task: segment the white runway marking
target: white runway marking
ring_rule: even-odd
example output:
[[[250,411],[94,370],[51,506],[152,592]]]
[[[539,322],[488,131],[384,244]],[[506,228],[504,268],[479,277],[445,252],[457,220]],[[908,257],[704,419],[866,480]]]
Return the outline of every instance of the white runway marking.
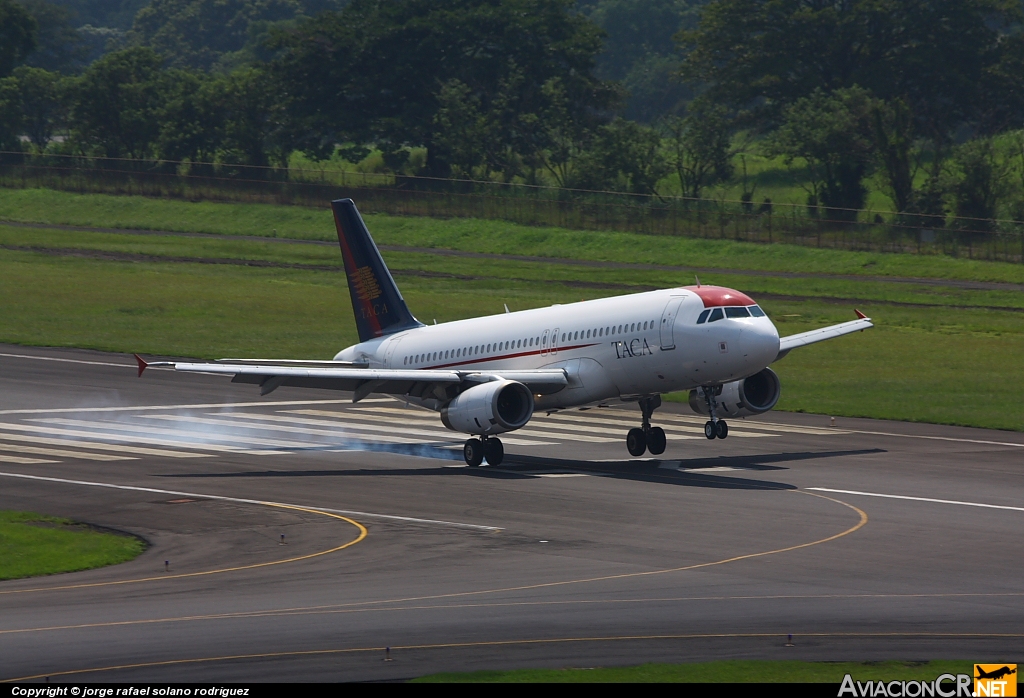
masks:
[[[0,454],[0,462],[5,462],[21,464],[39,464],[58,463],[59,461],[48,460]]]
[[[257,451],[216,444],[193,443],[175,440],[152,437],[122,435],[104,432],[69,429],[62,429],[54,427],[44,427],[22,424],[0,423],[0,429],[18,431],[23,431],[54,435],[65,435],[71,437],[81,437],[113,441],[126,441],[130,443],[140,443],[183,448],[239,454],[258,455],[280,455],[280,451]],[[8,438],[5,434],[2,438]],[[183,455],[176,457],[188,457]]]
[[[354,429],[359,430],[393,432],[398,431],[402,433],[428,436],[448,442],[455,441],[460,441],[466,436],[457,433],[437,430],[399,428],[395,426],[385,426],[377,424],[351,424],[351,422],[336,422],[343,426],[349,426]],[[313,410],[292,410],[291,413],[327,417],[335,420],[354,419],[373,420],[371,415],[351,415],[357,410],[339,412],[335,411]],[[502,434],[502,441],[514,445],[527,445],[531,446],[548,445],[558,445],[552,442],[519,439],[513,437],[507,438]],[[250,418],[259,419],[260,415],[245,415]],[[233,416],[244,416],[241,413]],[[522,433],[518,430],[515,434]]]
[[[87,441],[53,438],[47,438],[39,436],[28,436],[17,434],[0,433],[0,438],[4,441],[13,441],[44,444],[67,447],[84,448],[122,453],[130,453],[142,455],[179,458],[200,458],[211,457],[210,454],[166,450]],[[1,423],[0,428],[4,427]]]
[[[77,360],[64,358],[50,357],[4,353],[0,353],[0,357],[50,361],[91,365],[133,368],[137,368],[136,364],[104,362],[97,361]]]
[[[1017,511],[1024,512],[1024,507],[1018,507],[952,500],[887,494],[813,487],[803,489],[826,492],[904,500],[918,501],[932,503],[948,504],[984,508]]]
[[[341,442],[354,440],[404,444],[415,443],[423,443],[422,439],[418,440],[389,436],[359,434],[347,425],[337,425],[322,421],[318,422],[334,429],[322,429],[288,426],[270,423],[275,420],[305,421],[311,423],[316,421],[270,415],[238,413],[211,413],[219,419],[174,415],[145,415],[146,418],[214,425],[241,429],[278,431],[330,437]],[[239,422],[237,418],[248,418],[256,421],[248,423]],[[447,442],[451,440],[442,434],[437,434]]]
[[[958,442],[989,445],[1006,446],[1024,448],[1024,443],[991,441],[989,440],[981,440],[962,438],[920,435],[892,433],[873,431],[855,430],[850,432],[851,433],[908,438],[954,442]]]
[[[21,479],[114,489],[162,494],[250,504],[277,504],[293,507],[300,507],[316,511],[341,514],[348,516],[374,518],[412,523],[438,525],[496,532],[505,530],[500,527],[400,516],[313,506],[306,504],[293,504],[187,492],[96,482],[4,472],[0,472],[0,476]]]
[[[121,456],[74,451],[70,451],[62,449],[43,448],[25,445],[19,445],[4,443],[0,443],[0,451],[9,451],[17,453],[27,453],[39,455],[54,456],[77,458],[88,460],[105,461],[137,460],[130,456]]]
[[[17,409],[0,410],[0,414],[36,414],[94,412],[115,412],[194,409],[204,409],[246,407],[279,406],[309,405],[350,403],[349,399],[335,399],[327,400],[271,401],[224,403],[132,406],[110,407],[96,407]]]
[[[61,418],[52,418],[48,419],[34,419],[30,421],[91,429],[97,430],[96,436],[106,438],[109,432],[126,432],[132,434],[153,434],[171,437],[171,441],[181,440],[185,444],[191,444],[206,449],[222,450],[226,448],[235,451],[248,451],[254,446],[264,446],[274,448],[304,448],[308,446],[303,442],[254,438],[244,435],[231,435],[223,433],[202,433],[192,434],[183,430],[168,429],[157,427],[132,425],[115,422],[94,422]],[[215,442],[240,443],[243,446],[218,446]],[[186,439],[197,437],[205,440],[191,442]]]

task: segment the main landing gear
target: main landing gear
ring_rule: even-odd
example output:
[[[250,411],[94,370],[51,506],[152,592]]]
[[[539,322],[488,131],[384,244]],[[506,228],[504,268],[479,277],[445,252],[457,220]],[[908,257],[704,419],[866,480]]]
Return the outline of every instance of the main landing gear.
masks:
[[[721,394],[722,386],[702,386],[702,390],[708,408],[708,412],[711,418],[704,426],[704,432],[707,439],[712,440],[716,438],[723,439],[727,438],[729,430],[726,422],[717,418],[716,414],[717,402],[716,397]]]
[[[468,439],[465,443],[463,452],[466,463],[471,467],[478,467],[485,458],[490,466],[497,466],[501,464],[504,454],[503,444],[497,437],[484,437]]]
[[[642,427],[629,430],[626,440],[628,452],[633,456],[642,456],[646,450],[653,455],[659,455],[663,453],[666,447],[666,436],[663,428],[651,426],[650,420],[654,410],[661,405],[660,394],[652,397],[639,399],[639,403],[642,413]]]

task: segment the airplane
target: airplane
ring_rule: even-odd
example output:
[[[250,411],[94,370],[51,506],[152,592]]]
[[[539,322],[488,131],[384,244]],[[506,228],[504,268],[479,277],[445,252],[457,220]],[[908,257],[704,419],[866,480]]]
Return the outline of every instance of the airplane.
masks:
[[[784,337],[754,300],[739,291],[718,286],[694,285],[513,312],[429,325],[418,321],[410,311],[352,199],[331,202],[360,341],[338,352],[331,361],[252,359],[225,359],[214,362],[147,362],[136,354],[139,378],[148,366],[166,366],[178,371],[232,375],[232,382],[258,385],[263,396],[282,386],[351,391],[353,403],[379,393],[437,412],[444,427],[470,436],[462,451],[468,466],[499,465],[505,456],[499,435],[525,427],[535,413],[608,405],[613,401],[638,403],[641,423],[626,434],[626,450],[634,457],[665,452],[666,432],[650,422],[665,393],[688,390],[691,409],[709,418],[703,427],[707,440],[728,438],[728,423],[722,418],[762,414],[775,407],[782,391],[778,376],[769,366],[794,349],[873,327],[872,321],[857,309],[857,320]]]
[[[978,675],[974,678],[979,679],[992,679],[997,680],[1016,673],[1016,668],[1012,669],[1008,666],[1004,666],[988,673],[976,665]]]

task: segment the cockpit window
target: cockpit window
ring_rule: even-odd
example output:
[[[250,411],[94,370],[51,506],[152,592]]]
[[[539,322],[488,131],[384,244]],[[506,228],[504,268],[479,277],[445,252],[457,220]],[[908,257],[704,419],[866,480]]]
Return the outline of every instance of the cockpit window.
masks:
[[[723,314],[722,308],[714,308],[709,317],[708,322],[714,322],[723,319],[724,315]]]
[[[754,305],[749,307],[750,314],[754,317],[765,317],[765,313],[756,305]]]
[[[736,318],[749,317],[750,314],[746,307],[726,307],[726,316],[730,318]]]
[[[701,312],[695,324],[703,324],[706,320],[711,311],[710,309],[706,309]]]

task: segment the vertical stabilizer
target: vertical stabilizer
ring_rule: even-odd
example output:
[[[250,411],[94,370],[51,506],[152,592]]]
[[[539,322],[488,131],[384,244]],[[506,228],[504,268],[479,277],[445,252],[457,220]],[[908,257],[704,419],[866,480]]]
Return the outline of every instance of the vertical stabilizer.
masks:
[[[332,201],[332,206],[353,306],[354,314],[360,342],[387,335],[422,325],[410,312],[394,280],[386,266],[351,198]]]

